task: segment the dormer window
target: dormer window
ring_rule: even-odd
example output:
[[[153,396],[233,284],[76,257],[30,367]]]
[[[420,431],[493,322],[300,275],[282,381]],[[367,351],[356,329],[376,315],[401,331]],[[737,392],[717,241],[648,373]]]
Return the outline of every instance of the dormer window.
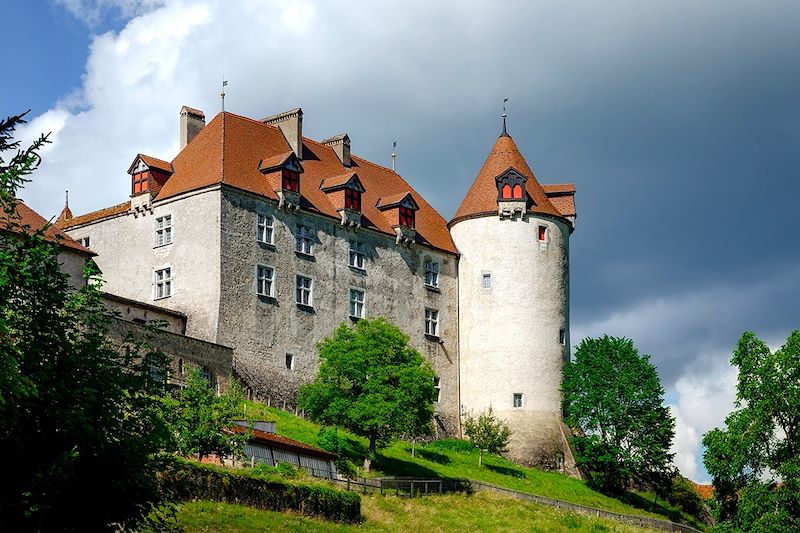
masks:
[[[148,190],[148,178],[144,172],[140,172],[133,175],[132,184],[132,194],[138,194],[144,192]]]
[[[420,208],[409,191],[402,193],[380,198],[375,206],[382,212],[397,235],[397,243],[403,243],[410,244],[414,242],[416,236],[415,223],[415,212]]]
[[[527,200],[527,195],[525,185],[527,178],[522,175],[512,168],[509,169],[496,178],[498,189],[498,200]]]
[[[345,226],[360,226],[361,220],[361,202],[362,194],[365,190],[360,180],[355,172],[350,172],[325,179],[320,184],[320,188],[326,195],[328,199],[341,217],[341,223]]]
[[[286,190],[295,192],[299,192],[299,186],[300,174],[298,171],[283,169],[282,172],[282,188]]]
[[[161,188],[172,174],[172,168],[170,164],[162,160],[141,154],[139,154],[128,169],[128,172],[131,176],[131,195],[135,196],[149,191],[153,196],[157,195]]]

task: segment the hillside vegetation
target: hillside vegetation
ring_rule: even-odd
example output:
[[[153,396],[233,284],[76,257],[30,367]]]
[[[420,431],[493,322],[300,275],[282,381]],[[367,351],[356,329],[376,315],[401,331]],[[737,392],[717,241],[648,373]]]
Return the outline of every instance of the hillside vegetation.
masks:
[[[410,531],[462,532],[483,531],[575,531],[602,532],[607,531],[636,533],[648,530],[611,521],[575,514],[536,504],[481,493],[470,496],[460,495],[446,495],[433,497],[407,498],[391,496],[366,496],[362,498],[362,512],[365,518],[364,523],[358,526],[332,523],[305,517],[295,514],[264,511],[238,505],[199,501],[180,504],[178,511],[178,524],[188,533],[214,532],[243,533],[267,531],[276,532],[321,531],[337,532]]]
[[[697,520],[662,502],[653,507],[653,496],[629,494],[626,503],[593,490],[584,482],[557,473],[545,472],[520,466],[494,454],[485,454],[483,467],[478,466],[478,451],[465,441],[446,439],[423,446],[417,446],[413,458],[411,454],[411,444],[403,441],[396,441],[386,448],[380,449],[369,477],[394,476],[470,478],[514,490],[561,500],[577,504],[626,514],[647,516],[691,524],[697,527],[702,527]],[[247,401],[246,413],[249,418],[274,421],[279,434],[316,446],[324,447],[320,433],[320,426],[285,411],[254,402]],[[339,428],[338,435],[344,446],[339,451],[340,455],[351,458],[358,465],[366,453],[367,441]]]

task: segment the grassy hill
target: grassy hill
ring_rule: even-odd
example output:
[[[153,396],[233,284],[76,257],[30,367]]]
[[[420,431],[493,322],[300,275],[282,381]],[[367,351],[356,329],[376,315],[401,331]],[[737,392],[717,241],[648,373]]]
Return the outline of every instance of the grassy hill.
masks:
[[[636,533],[648,530],[611,521],[575,514],[536,504],[480,493],[472,496],[448,495],[412,499],[392,496],[366,496],[362,498],[362,512],[366,521],[359,526],[338,524],[309,518],[295,514],[264,511],[242,506],[212,502],[192,502],[181,504],[178,510],[178,524],[188,533],[214,532],[245,533],[266,531],[277,532],[319,531],[338,532],[425,531],[449,532],[511,531],[585,531],[600,532],[607,531]]]
[[[478,451],[463,441],[448,439],[417,447],[412,457],[410,443],[397,441],[379,452],[369,476],[457,477],[474,479],[515,490],[620,513],[649,516],[686,523],[699,528],[703,527],[696,519],[665,503],[659,502],[655,507],[651,495],[628,494],[624,502],[594,491],[584,482],[564,475],[522,467],[499,456],[490,454],[484,456],[484,467],[478,467]],[[279,434],[316,446],[320,446],[320,426],[279,409],[271,408],[259,403],[247,402],[246,413],[248,417],[276,422],[276,429]],[[356,464],[360,463],[366,452],[368,444],[366,440],[340,429],[339,436],[346,442],[346,449],[342,455],[349,456]]]

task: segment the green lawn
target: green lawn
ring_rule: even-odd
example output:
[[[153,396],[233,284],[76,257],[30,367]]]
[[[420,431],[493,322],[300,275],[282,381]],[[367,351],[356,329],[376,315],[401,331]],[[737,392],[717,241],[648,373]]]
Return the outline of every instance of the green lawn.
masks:
[[[626,503],[594,491],[584,482],[560,474],[540,471],[520,466],[496,455],[484,455],[484,467],[478,467],[478,452],[461,441],[444,440],[416,448],[415,457],[411,457],[411,445],[400,440],[380,451],[368,476],[460,477],[478,480],[515,490],[615,512],[649,516],[692,524],[695,528],[700,525],[695,519],[668,505],[652,506],[652,501],[635,494],[628,495]],[[254,402],[247,402],[246,412],[249,418],[276,421],[276,431],[280,434],[313,445],[319,445],[318,440],[320,426],[285,411]],[[352,461],[358,463],[367,450],[367,440],[339,429],[340,436],[345,436],[352,451]]]
[[[481,493],[474,495],[446,495],[434,497],[408,498],[389,496],[367,496],[362,498],[362,512],[365,518],[364,523],[357,526],[331,523],[294,514],[264,511],[238,505],[199,501],[180,504],[178,511],[178,524],[188,533],[212,532],[243,533],[264,531],[279,532],[299,532],[318,531],[339,532],[422,531],[426,532],[539,531],[586,531],[643,532],[648,530],[611,521],[570,513],[531,503]]]

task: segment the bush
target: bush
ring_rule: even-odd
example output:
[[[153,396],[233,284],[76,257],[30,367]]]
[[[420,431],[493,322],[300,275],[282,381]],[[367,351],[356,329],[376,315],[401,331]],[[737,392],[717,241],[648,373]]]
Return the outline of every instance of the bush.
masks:
[[[283,477],[288,478],[296,478],[300,477],[300,472],[298,468],[294,465],[287,462],[279,462],[276,467],[277,473]]]
[[[357,493],[341,491],[320,483],[293,483],[279,479],[262,479],[239,472],[229,472],[224,469],[185,461],[181,461],[160,473],[159,478],[162,492],[177,501],[207,500],[239,504],[266,510],[279,511],[291,510],[309,516],[316,516],[340,522],[357,522],[361,520],[361,498]]]
[[[351,479],[355,479],[358,475],[358,471],[357,468],[353,462],[347,459],[339,459],[335,462],[338,475],[339,474],[345,476]]]

